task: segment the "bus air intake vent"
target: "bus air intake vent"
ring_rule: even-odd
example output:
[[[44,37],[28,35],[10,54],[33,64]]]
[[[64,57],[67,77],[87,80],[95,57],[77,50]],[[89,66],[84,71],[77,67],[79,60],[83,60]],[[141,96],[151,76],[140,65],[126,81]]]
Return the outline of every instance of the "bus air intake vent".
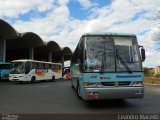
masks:
[[[102,82],[100,83],[104,86],[128,86],[132,83],[130,81],[120,82],[116,82],[118,81],[114,82]]]

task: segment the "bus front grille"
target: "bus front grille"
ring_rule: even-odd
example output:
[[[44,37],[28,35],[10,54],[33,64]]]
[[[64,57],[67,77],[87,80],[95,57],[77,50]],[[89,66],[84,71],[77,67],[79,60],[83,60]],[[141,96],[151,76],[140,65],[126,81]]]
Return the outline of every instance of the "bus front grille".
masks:
[[[117,82],[102,82],[100,83],[104,86],[128,86],[132,83],[129,81],[125,82],[127,81],[123,82],[119,82],[115,81]]]

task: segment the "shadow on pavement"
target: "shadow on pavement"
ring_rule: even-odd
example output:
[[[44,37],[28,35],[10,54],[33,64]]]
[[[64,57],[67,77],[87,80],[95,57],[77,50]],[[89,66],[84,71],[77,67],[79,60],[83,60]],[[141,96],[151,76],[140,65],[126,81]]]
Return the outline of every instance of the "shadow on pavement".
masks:
[[[114,99],[112,100],[107,100],[93,101],[84,101],[86,106],[94,109],[97,108],[95,109],[100,108],[100,109],[103,108],[119,108],[131,106],[130,105],[126,100],[122,99]]]

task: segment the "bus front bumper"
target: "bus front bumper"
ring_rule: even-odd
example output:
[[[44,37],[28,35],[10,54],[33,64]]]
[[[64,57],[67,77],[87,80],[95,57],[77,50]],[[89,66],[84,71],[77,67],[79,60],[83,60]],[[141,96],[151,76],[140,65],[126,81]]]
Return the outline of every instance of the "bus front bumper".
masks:
[[[30,81],[28,78],[23,75],[10,75],[9,77],[9,81]]]
[[[9,76],[1,76],[0,79],[4,80],[8,80],[9,78]]]
[[[29,81],[23,78],[9,78],[9,81]]]
[[[144,87],[122,87],[106,88],[91,88],[87,87],[89,88],[83,88],[83,92],[82,97],[84,100],[98,100],[113,99],[119,99],[134,98],[143,98],[144,94]]]

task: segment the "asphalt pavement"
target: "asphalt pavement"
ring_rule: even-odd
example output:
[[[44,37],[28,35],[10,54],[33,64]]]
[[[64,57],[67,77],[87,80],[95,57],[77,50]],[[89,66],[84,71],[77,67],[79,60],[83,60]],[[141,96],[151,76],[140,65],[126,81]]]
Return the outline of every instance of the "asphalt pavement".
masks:
[[[70,81],[64,80],[57,80],[53,82],[39,82],[31,84],[22,84],[10,82],[0,82],[0,113],[4,114],[8,113],[19,114],[74,114],[91,114],[95,115],[102,114],[111,114],[109,115],[116,114],[160,114],[160,85],[153,86],[151,85],[145,85],[145,93],[144,98],[140,99],[134,99],[116,100],[94,101],[86,102],[88,101],[79,100],[77,97],[75,90],[71,88],[71,86]]]

